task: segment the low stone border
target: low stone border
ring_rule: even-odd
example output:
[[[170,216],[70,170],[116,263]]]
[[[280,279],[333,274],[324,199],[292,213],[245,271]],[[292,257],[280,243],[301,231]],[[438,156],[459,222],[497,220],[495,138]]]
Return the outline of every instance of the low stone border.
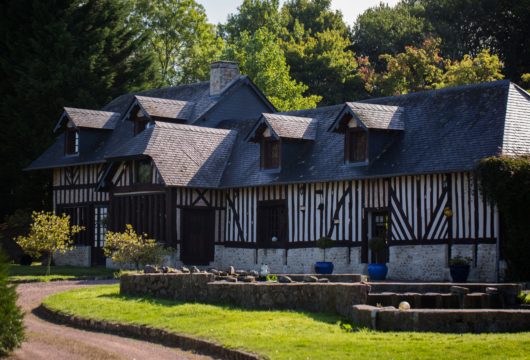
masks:
[[[260,358],[256,355],[238,350],[226,348],[218,344],[189,336],[173,333],[166,330],[151,327],[145,325],[123,324],[109,322],[101,320],[88,319],[70,315],[48,308],[46,305],[42,304],[32,311],[34,314],[47,321],[58,324],[63,324],[81,329],[105,333],[138,339],[173,347],[177,347],[186,351],[190,351],[218,358],[230,360],[259,360]]]
[[[90,281],[109,280],[114,279],[114,276],[110,275],[108,276],[83,276],[72,278],[65,279],[61,278],[50,279],[45,281],[42,281],[34,279],[27,279],[9,280],[9,278],[8,277],[8,282],[12,284],[21,284],[34,283],[45,282],[68,281]]]
[[[381,331],[409,331],[455,333],[486,333],[519,332],[530,331],[530,310],[524,310],[460,309],[429,309],[399,310],[393,307],[376,307],[368,305],[355,305],[353,309],[352,321],[355,325]]]

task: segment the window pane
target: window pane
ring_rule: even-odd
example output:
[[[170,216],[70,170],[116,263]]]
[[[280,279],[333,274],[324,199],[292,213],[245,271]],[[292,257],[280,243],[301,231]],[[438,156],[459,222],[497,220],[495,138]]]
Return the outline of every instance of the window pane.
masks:
[[[141,161],[137,161],[136,164],[136,182],[139,183],[151,183],[151,169],[152,169],[150,160],[143,160]]]
[[[263,148],[262,154],[263,158],[262,163],[264,169],[272,169],[280,167],[280,143],[276,140],[264,139],[262,144]]]
[[[349,162],[359,162],[366,161],[367,157],[367,137],[366,132],[362,131],[350,131],[349,135],[349,139],[350,143],[349,144]]]

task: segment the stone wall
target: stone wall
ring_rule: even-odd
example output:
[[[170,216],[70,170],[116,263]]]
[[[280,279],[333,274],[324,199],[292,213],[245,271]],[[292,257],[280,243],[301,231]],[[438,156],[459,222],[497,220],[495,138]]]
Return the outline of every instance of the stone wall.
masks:
[[[209,303],[224,303],[252,309],[289,309],[324,312],[335,312],[344,316],[350,316],[353,304],[362,304],[366,303],[369,290],[369,286],[361,283],[290,283],[286,284],[266,282],[244,283],[214,282],[215,275],[210,274],[143,274],[139,275],[125,275],[120,280],[120,293],[126,295],[143,296],[147,295],[183,301],[195,301]]]
[[[380,308],[367,305],[355,305],[352,312],[352,320],[355,325],[381,331],[421,331],[430,332],[463,333],[518,332],[530,330],[530,310],[461,310],[453,309],[449,310],[421,309],[401,311],[393,307]]]
[[[226,247],[221,245],[215,245],[215,260],[207,268],[227,269],[230,265],[241,269],[258,270],[262,264],[267,264],[271,273],[284,273],[301,274],[314,273],[314,263],[323,260],[323,250],[318,248],[280,249],[258,249]],[[402,245],[389,247],[388,280],[422,281],[451,281],[448,263],[448,245]],[[337,247],[326,250],[326,260],[334,263],[334,274],[367,274],[367,264],[361,263],[361,247]],[[477,266],[471,265],[469,281],[497,282],[496,244],[479,244],[477,250]],[[473,258],[474,245],[453,245],[452,250],[453,256],[459,255]],[[180,260],[178,245],[174,254],[168,257],[162,265],[177,267],[184,265]],[[107,267],[118,267],[108,259]]]
[[[451,279],[448,264],[448,245],[402,245],[390,247],[390,253],[388,266],[389,270],[387,279],[392,280],[423,281],[450,281]],[[477,267],[474,266],[474,260],[470,270],[469,281],[476,281],[493,282],[497,281],[496,255],[497,253],[495,244],[479,244],[477,250]],[[452,257],[459,255],[465,257],[473,258],[474,249],[474,245],[452,245]]]
[[[56,265],[60,266],[67,265],[72,266],[87,267],[91,266],[91,246],[75,246],[74,249],[64,254],[57,253],[53,256]]]

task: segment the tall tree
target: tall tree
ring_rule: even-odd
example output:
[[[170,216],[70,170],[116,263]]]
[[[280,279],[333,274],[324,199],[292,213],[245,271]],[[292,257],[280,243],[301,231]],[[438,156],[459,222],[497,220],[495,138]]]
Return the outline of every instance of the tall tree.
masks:
[[[275,106],[279,110],[292,110],[308,108],[314,108],[321,99],[318,95],[304,95],[308,88],[305,84],[298,82],[290,78],[290,69],[286,62],[285,56],[276,36],[264,28],[258,30],[252,35],[245,31],[241,35],[238,41],[228,47],[225,53],[225,57],[238,62],[243,72],[249,76],[264,93]]]
[[[349,29],[343,19],[342,13],[337,10],[331,10],[331,0],[288,0],[282,7],[281,11],[282,21],[288,32],[294,32],[296,23],[302,24],[308,34],[314,34],[323,32],[329,30],[334,30],[344,37],[349,36]]]
[[[384,67],[384,62],[379,59],[379,55],[384,54],[394,55],[400,52],[407,46],[420,46],[429,28],[428,24],[425,19],[421,16],[422,12],[421,5],[415,6],[402,3],[394,7],[381,3],[380,5],[367,10],[357,18],[353,28],[353,48],[359,55],[369,57],[370,61],[375,65],[377,70],[382,70]]]
[[[285,52],[287,61],[291,67],[291,71],[293,78],[307,85],[312,93],[320,95],[323,99],[320,105],[328,105],[348,101],[356,100],[367,97],[362,79],[358,72],[359,64],[353,52],[349,49],[350,41],[337,30],[326,30],[311,36],[302,34],[298,37],[293,37],[290,42],[285,44]]]
[[[147,38],[141,35],[138,24],[131,17],[131,2],[124,0],[110,1],[100,0],[55,0],[44,2],[36,0],[7,0],[0,5],[0,97],[0,121],[2,128],[0,135],[0,158],[3,162],[0,178],[0,217],[18,208],[46,208],[43,196],[47,188],[48,174],[22,173],[22,168],[26,166],[49,146],[53,138],[52,130],[63,105],[98,108],[117,95],[149,86],[155,78],[150,52],[141,51]]]
[[[135,13],[143,24],[149,39],[146,51],[153,50],[156,56],[157,67],[161,77],[163,85],[173,85],[181,83],[188,83],[203,80],[207,77],[209,70],[209,63],[220,55],[224,42],[216,36],[214,26],[208,23],[204,8],[194,0],[138,0],[136,4]]]
[[[381,59],[386,62],[386,70],[380,73],[372,72],[367,78],[367,88],[375,95],[389,96],[459,85],[477,83],[502,79],[502,63],[496,55],[492,55],[488,50],[483,50],[476,58],[466,54],[462,60],[456,60],[444,59],[440,54],[440,39],[426,39],[421,48],[406,47],[405,51],[394,56],[389,54],[381,55]]]
[[[220,25],[219,28],[220,34],[226,39],[232,42],[236,41],[245,31],[251,36],[260,29],[264,29],[273,34],[279,34],[282,30],[283,26],[279,14],[279,0],[243,0],[243,2],[238,8],[237,12],[229,15],[226,24]]]

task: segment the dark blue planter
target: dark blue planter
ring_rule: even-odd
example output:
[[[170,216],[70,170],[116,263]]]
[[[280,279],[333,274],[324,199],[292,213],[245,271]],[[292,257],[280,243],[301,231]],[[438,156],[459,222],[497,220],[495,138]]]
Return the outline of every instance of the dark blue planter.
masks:
[[[380,281],[385,280],[388,272],[388,268],[386,264],[377,264],[373,263],[375,264],[368,264],[368,270],[369,280],[372,281]]]
[[[470,270],[470,266],[468,265],[453,265],[451,266],[450,267],[450,272],[452,279],[453,282],[461,283],[466,282],[469,275]]]
[[[317,274],[332,274],[333,272],[334,266],[332,262],[316,262],[314,267]]]

